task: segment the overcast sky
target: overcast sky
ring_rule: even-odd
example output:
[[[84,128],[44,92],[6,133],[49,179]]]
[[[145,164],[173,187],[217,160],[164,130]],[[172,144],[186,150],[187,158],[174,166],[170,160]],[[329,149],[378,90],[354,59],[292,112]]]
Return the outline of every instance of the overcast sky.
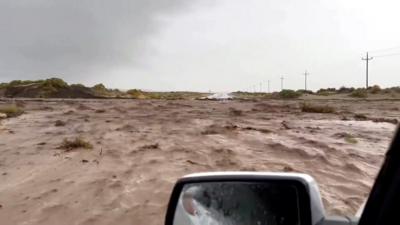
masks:
[[[368,49],[375,58],[370,63],[370,83],[385,86],[400,86],[400,55],[382,57],[378,56],[400,53],[400,31],[398,27],[400,19],[400,2],[396,0],[255,0],[106,0],[0,0],[0,83],[16,79],[41,79],[51,77],[60,77],[70,83],[82,83],[88,85],[103,83],[108,87],[125,89],[134,88],[149,90],[170,90],[221,91],[250,90],[262,83],[262,89],[266,90],[266,81],[271,80],[271,90],[280,90],[280,77],[284,76],[284,88],[304,89],[304,71],[309,70],[309,87],[313,89],[324,87],[365,86],[365,62],[360,59]],[[384,52],[373,50],[398,47]]]

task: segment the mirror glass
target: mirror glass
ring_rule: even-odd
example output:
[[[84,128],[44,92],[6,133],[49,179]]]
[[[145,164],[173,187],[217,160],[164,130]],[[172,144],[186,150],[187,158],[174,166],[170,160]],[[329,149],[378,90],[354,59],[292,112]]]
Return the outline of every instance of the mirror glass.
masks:
[[[195,183],[185,184],[181,192],[176,208],[174,218],[174,225],[215,225],[219,224],[224,225],[296,225],[300,224],[299,211],[299,200],[298,191],[294,185],[280,184],[273,184],[262,182],[207,182],[205,183]]]

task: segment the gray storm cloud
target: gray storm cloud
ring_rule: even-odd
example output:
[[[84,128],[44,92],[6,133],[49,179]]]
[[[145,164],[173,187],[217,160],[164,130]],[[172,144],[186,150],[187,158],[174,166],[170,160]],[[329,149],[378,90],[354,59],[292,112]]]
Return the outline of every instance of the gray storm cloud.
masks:
[[[14,1],[10,0],[0,0],[0,81],[15,79],[35,78],[39,75],[47,76],[57,74],[62,74],[68,78],[72,78],[107,67],[116,67],[125,65],[140,64],[141,56],[146,52],[149,37],[157,32],[162,23],[157,18],[169,13],[176,13],[185,9],[190,1],[178,0],[166,0],[162,1],[152,0],[115,0],[111,1],[87,0],[37,0],[33,1],[29,0]]]

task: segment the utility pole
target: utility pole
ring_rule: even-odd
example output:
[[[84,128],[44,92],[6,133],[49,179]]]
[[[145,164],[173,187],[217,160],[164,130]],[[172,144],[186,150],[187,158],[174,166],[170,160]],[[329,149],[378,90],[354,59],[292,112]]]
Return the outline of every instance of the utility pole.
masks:
[[[268,80],[268,93],[270,93],[270,80]]]
[[[283,89],[283,85],[284,77],[282,75],[281,80],[281,92]]]
[[[260,82],[259,86],[260,84],[260,94],[262,91],[262,82]]]
[[[305,91],[307,91],[307,77],[309,74],[307,71],[307,69],[304,74],[305,78]]]
[[[369,86],[368,83],[369,78],[368,77],[368,73],[369,61],[373,59],[373,57],[369,57],[368,55],[368,51],[366,54],[366,58],[363,58],[361,59],[366,61],[366,88],[367,90]]]

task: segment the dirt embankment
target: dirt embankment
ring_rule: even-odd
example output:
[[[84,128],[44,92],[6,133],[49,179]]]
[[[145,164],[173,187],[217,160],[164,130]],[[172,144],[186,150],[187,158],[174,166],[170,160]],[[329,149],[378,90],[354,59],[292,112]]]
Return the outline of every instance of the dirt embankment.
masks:
[[[166,206],[172,186],[178,177],[191,172],[236,170],[257,171],[292,171],[308,173],[318,181],[325,206],[330,214],[352,215],[368,194],[396,126],[388,121],[400,118],[400,110],[390,101],[312,101],[311,104],[328,105],[335,109],[318,113],[302,112],[300,101],[228,101],[222,102],[198,101],[114,100],[43,100],[39,101],[18,101],[24,112],[21,116],[0,120],[0,220],[2,224],[163,224]],[[356,119],[362,114],[367,118],[386,118],[381,120]]]

